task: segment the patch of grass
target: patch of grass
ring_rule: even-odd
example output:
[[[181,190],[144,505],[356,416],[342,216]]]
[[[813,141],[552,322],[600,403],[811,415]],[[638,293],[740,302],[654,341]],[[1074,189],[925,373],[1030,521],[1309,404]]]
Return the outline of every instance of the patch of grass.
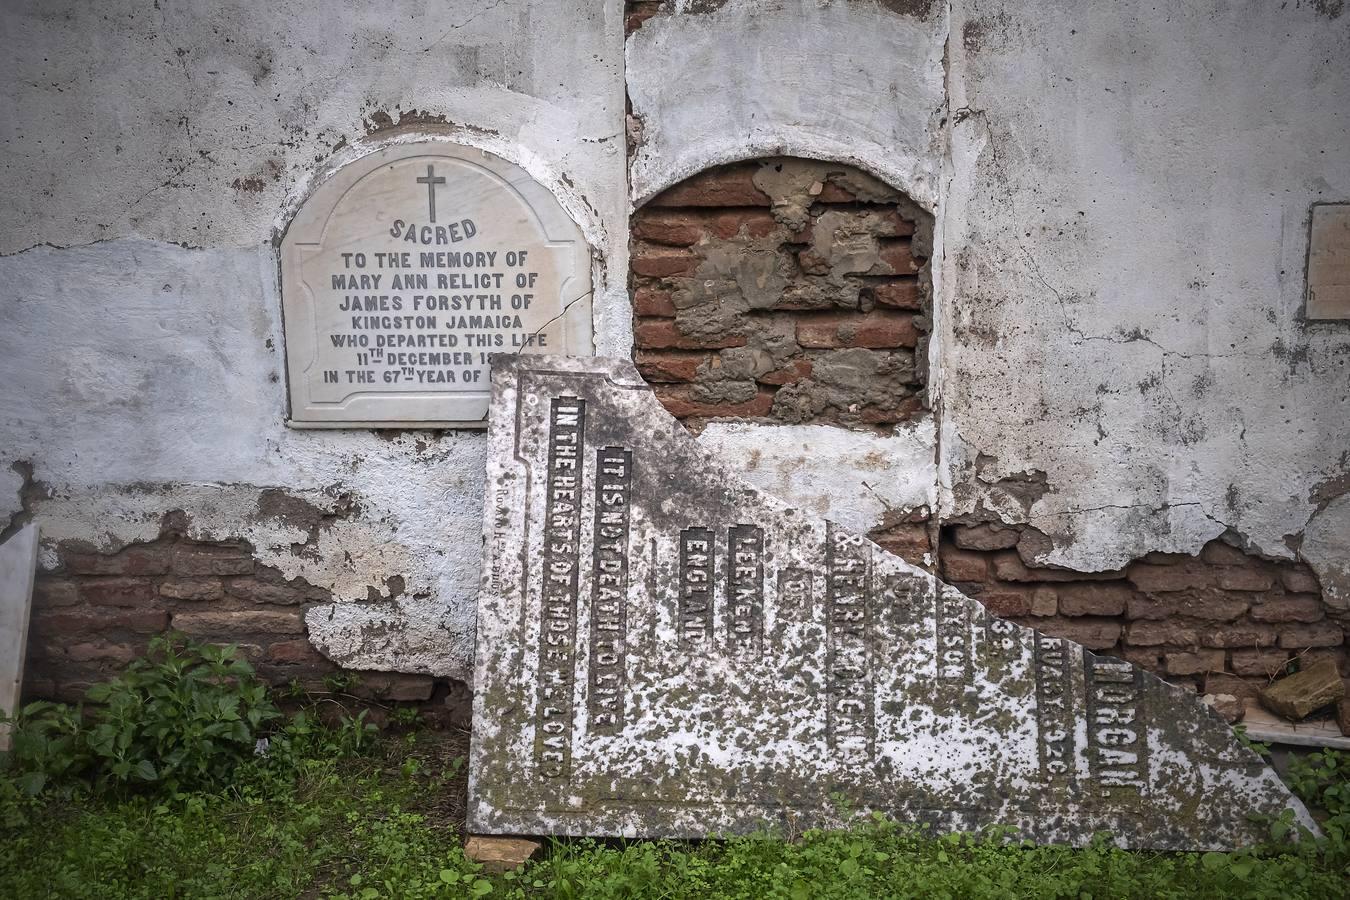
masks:
[[[93,698],[101,705],[90,711],[39,703],[20,717],[13,751],[0,772],[0,898],[353,898],[692,898],[1074,898],[1269,897],[1284,900],[1347,896],[1350,879],[1350,756],[1328,750],[1291,763],[1290,784],[1320,815],[1324,838],[1286,842],[1295,828],[1291,814],[1268,823],[1273,846],[1233,853],[1173,854],[1121,851],[1104,838],[1083,849],[1015,843],[1005,829],[941,837],[873,815],[846,831],[812,831],[790,841],[760,834],[724,841],[554,842],[543,858],[509,874],[489,877],[462,852],[465,735],[424,732],[375,739],[374,726],[342,713],[328,726],[306,712],[284,719],[250,669],[229,653],[187,643],[166,643]],[[397,727],[413,726],[415,715],[393,715]]]
[[[456,823],[436,820],[435,806],[444,793],[463,790],[460,766],[446,763],[444,738],[426,733],[383,740],[352,754],[340,733],[316,729],[313,742],[284,769],[261,762],[243,767],[226,789],[157,799],[143,796],[93,797],[81,802],[48,799],[23,828],[0,834],[0,896],[94,898],[427,898],[438,897],[585,898],[802,898],[1213,897],[1319,898],[1345,896],[1347,862],[1310,843],[1278,851],[1190,854],[1126,852],[1103,840],[1086,849],[1020,846],[996,829],[979,836],[939,836],[874,817],[845,832],[808,832],[793,842],[761,835],[707,843],[557,841],[543,858],[505,876],[488,876],[463,855]]]
[[[417,737],[387,739],[352,753],[350,736],[339,730],[315,727],[284,766],[262,760],[238,768],[233,783],[219,790],[167,796],[109,795],[35,801],[25,826],[0,832],[0,896],[80,898],[284,898],[348,893],[357,897],[452,897],[441,871],[472,876],[477,868],[464,858],[457,829],[434,823],[418,806],[446,789],[458,771],[431,769]]]

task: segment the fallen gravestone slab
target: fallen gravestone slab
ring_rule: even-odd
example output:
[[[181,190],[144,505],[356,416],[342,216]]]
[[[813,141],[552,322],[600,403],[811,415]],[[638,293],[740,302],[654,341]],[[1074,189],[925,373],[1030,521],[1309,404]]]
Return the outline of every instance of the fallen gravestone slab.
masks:
[[[1082,844],[1100,830],[1135,848],[1225,848],[1260,842],[1267,832],[1249,816],[1293,809],[1300,823],[1313,827],[1305,809],[1217,715],[1191,695],[1122,662],[992,617],[979,604],[858,536],[786,505],[726,473],[658,404],[629,362],[539,356],[497,357],[493,374],[483,582],[479,601],[469,826],[475,832],[693,837],[776,828],[788,831],[839,824],[846,810],[875,810],[949,832],[1002,823],[1037,841]]]

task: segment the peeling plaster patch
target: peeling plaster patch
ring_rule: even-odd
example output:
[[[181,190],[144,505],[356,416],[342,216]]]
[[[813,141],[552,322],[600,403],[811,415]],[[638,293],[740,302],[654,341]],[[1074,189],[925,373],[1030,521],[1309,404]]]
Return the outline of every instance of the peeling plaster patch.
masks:
[[[872,0],[882,8],[901,15],[913,16],[920,19],[927,19],[932,13],[934,8],[937,4],[937,0]],[[858,0],[858,2],[868,2],[868,0]]]
[[[1310,0],[1312,6],[1318,14],[1332,20],[1338,19],[1344,9],[1344,0]]]
[[[422,602],[400,600],[392,604],[327,604],[314,607],[307,612],[306,619],[312,642],[329,659],[346,668],[364,670],[390,670],[455,678],[467,682],[472,681],[472,666],[466,662],[473,654],[474,620],[472,607],[456,606],[448,607]]]
[[[715,421],[707,424],[697,441],[747,482],[786,502],[864,534],[879,525],[888,513],[905,513],[923,507],[931,508],[935,500],[935,437],[932,419],[926,418],[896,427],[894,434],[885,436],[822,425],[766,425]]]
[[[1323,598],[1327,605],[1343,610],[1350,609],[1350,493],[1329,502],[1309,522],[1304,532],[1300,553],[1317,574],[1323,588]]]
[[[83,490],[62,489],[34,510],[42,529],[41,565],[49,570],[58,566],[57,546],[77,546],[106,554],[159,536],[166,509],[181,510],[185,536],[198,541],[244,540],[253,546],[256,560],[279,570],[287,580],[298,577],[330,592],[338,602],[309,615],[310,639],[325,653],[334,648],[333,661],[356,668],[424,673],[461,678],[469,673],[472,650],[472,603],[476,591],[481,543],[474,485],[458,483],[468,514],[462,521],[438,508],[436,500],[413,489],[409,503],[396,511],[386,505],[399,497],[384,490],[372,496],[360,513],[345,494],[319,490],[259,489],[249,486],[164,485],[108,486]],[[358,621],[363,635],[376,636],[369,623],[378,621],[386,637],[362,646],[359,655],[348,645]],[[431,640],[436,627],[459,638]],[[371,598],[387,598],[391,603],[371,604]]]
[[[0,307],[0,370],[8,389],[0,393],[0,460],[33,460],[34,477],[50,496],[35,497],[32,514],[43,530],[45,566],[53,566],[55,543],[79,540],[104,551],[157,537],[165,513],[182,509],[194,539],[247,539],[263,563],[328,590],[343,603],[390,596],[401,577],[405,593],[388,615],[448,619],[470,613],[478,585],[485,441],[481,432],[298,431],[285,428],[285,387],[273,378],[283,365],[274,260],[268,248],[189,250],[163,243],[126,239],[66,250],[43,248],[0,259],[0,281],[11,298]],[[471,659],[462,645],[450,642],[439,659],[439,675],[465,671]],[[17,474],[0,465],[1,503],[17,510]]]
[[[713,165],[761,156],[790,155],[842,162],[866,168],[932,211],[937,200],[946,16],[938,13],[926,20],[896,15],[873,3],[790,4],[766,6],[756,0],[730,0],[715,11],[699,16],[657,16],[628,38],[626,73],[633,114],[642,121],[642,140],[631,163],[631,195],[637,205],[668,186]]]

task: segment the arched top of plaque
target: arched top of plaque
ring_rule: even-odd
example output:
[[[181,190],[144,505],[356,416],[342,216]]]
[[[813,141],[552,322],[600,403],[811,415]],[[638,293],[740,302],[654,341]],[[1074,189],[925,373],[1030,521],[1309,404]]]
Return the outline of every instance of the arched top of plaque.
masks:
[[[587,356],[593,352],[590,253],[581,231],[548,190],[513,163],[482,150],[447,142],[431,141],[388,146],[342,167],[317,188],[294,217],[281,245],[283,311],[292,426],[309,428],[412,427],[484,427],[489,399],[488,356],[493,353],[532,352]]]

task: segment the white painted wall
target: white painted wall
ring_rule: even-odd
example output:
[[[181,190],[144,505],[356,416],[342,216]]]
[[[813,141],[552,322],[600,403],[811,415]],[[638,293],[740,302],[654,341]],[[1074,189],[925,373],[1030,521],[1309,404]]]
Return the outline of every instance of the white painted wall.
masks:
[[[417,112],[445,123],[402,128],[402,136],[442,135],[511,158],[557,195],[595,250],[597,345],[601,352],[628,352],[632,325],[626,294],[626,203],[621,4],[615,0],[466,0],[430,5],[415,0],[169,3],[32,1],[3,7],[5,54],[1,60],[5,203],[0,208],[0,516],[16,511],[20,478],[8,464],[25,460],[54,495],[36,506],[50,565],[55,542],[79,539],[107,549],[155,537],[165,511],[183,508],[200,537],[247,537],[265,562],[333,590],[341,601],[362,601],[394,574],[406,577],[406,595],[393,605],[349,603],[310,614],[311,635],[320,646],[346,664],[467,677],[471,660],[473,599],[477,588],[485,441],[481,433],[407,434],[392,439],[369,432],[309,432],[288,430],[275,239],[316,178],[396,134],[367,137],[368,126]],[[351,496],[360,511],[322,531],[317,559],[295,556],[289,546],[306,538],[286,521],[259,515],[258,495],[272,486],[329,509],[338,493]]]
[[[1306,554],[1327,573],[1350,526],[1350,508],[1327,497],[1350,463],[1350,327],[1301,321],[1308,204],[1350,198],[1350,16],[1331,3],[1100,4],[898,0],[700,0],[648,21],[625,45],[619,0],[490,0],[175,4],[7,2],[0,79],[4,193],[0,230],[0,517],[17,511],[22,480],[7,464],[26,460],[52,496],[34,507],[47,543],[80,539],[107,549],[154,536],[165,511],[183,508],[200,536],[249,538],[265,561],[333,590],[342,603],[310,617],[315,643],[348,665],[467,676],[479,554],[484,442],[478,433],[295,432],[284,428],[285,392],[274,240],[315,179],[382,141],[441,134],[513,159],[558,196],[595,249],[597,348],[625,356],[632,342],[625,286],[628,206],[711,164],[778,152],[852,162],[894,183],[935,213],[938,421],[878,442],[893,449],[879,486],[825,452],[759,469],[797,503],[836,497],[835,518],[864,518],[885,502],[936,503],[946,516],[985,507],[1043,529],[1054,541],[1046,560],[1085,569],[1109,568],[1149,550],[1192,550],[1229,527],[1266,554],[1291,555],[1320,507]],[[324,509],[349,496],[359,509],[320,534],[318,559],[294,556],[295,525],[257,509],[266,488],[281,488]],[[1044,471],[1047,491],[1027,509],[1008,501],[999,478]],[[707,432],[732,465],[748,461],[754,432],[737,425]],[[628,182],[625,169],[624,88],[640,141]],[[359,603],[397,574],[408,592],[394,604]],[[368,137],[367,126],[403,119],[403,126]],[[821,447],[854,439],[816,435]]]
[[[1027,471],[1044,471],[1049,489],[1024,517],[1054,539],[1046,561],[1086,569],[1106,569],[1151,550],[1192,552],[1228,528],[1266,555],[1289,557],[1316,506],[1317,489],[1350,466],[1350,324],[1309,324],[1302,317],[1310,204],[1350,197],[1350,21],[1339,3],[1205,2],[1167,5],[998,2],[955,3],[949,52],[950,147],[941,227],[945,243],[942,436],[945,512],[964,512],[989,495],[985,482]],[[976,471],[980,453],[994,460]]]
[[[729,1],[681,5],[714,11],[649,20],[628,44],[628,86],[645,142],[633,165],[631,193],[638,201],[709,163],[768,152],[847,159],[900,185],[937,213],[934,274],[938,339],[932,345],[939,438],[939,509],[945,518],[983,510],[1043,529],[1052,540],[1041,561],[1087,570],[1109,569],[1152,550],[1193,552],[1230,528],[1254,550],[1292,557],[1311,517],[1325,506],[1305,554],[1326,578],[1332,569],[1324,533],[1350,530],[1350,517],[1322,495],[1350,470],[1350,324],[1309,324],[1301,317],[1310,204],[1350,199],[1350,24],[1339,3],[1206,2],[1177,5],[967,0],[931,4],[874,0]],[[1048,490],[1027,507],[1001,487],[1000,480],[1043,474]]]

